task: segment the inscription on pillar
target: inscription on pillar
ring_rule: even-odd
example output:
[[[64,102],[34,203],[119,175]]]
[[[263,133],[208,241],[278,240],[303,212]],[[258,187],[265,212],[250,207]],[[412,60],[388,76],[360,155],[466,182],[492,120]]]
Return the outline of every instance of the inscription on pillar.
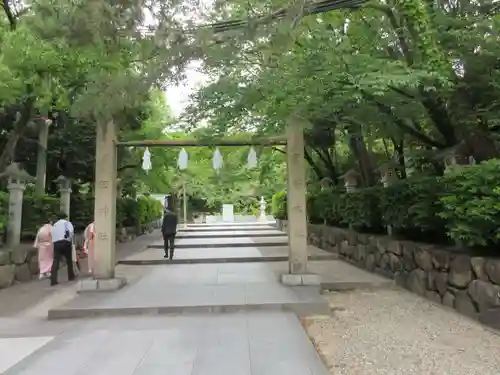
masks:
[[[97,232],[97,239],[100,241],[108,241],[109,239],[109,238],[108,234],[103,232],[99,232],[98,234]]]
[[[99,215],[106,218],[107,216],[108,218],[109,212],[110,211],[108,206],[106,204],[104,207],[99,209],[98,211]]]
[[[98,232],[97,235],[98,240],[101,241],[108,241],[109,239],[109,237],[107,233],[103,232]]]

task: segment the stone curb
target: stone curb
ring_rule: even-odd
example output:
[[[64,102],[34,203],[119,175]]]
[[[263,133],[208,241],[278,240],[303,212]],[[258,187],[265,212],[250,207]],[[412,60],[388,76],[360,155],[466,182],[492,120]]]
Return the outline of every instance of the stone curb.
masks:
[[[254,237],[254,238],[277,237],[288,237],[286,233],[280,232],[282,233],[262,233],[257,235],[255,234],[249,234],[245,233],[233,234],[225,233],[214,235],[205,234],[201,235],[194,236],[187,234],[190,232],[182,232],[182,235],[177,235],[175,239],[187,239],[185,238],[194,239],[209,239],[232,238],[250,238]]]
[[[180,228],[176,231],[179,233],[183,233],[204,232],[220,232],[243,231],[256,231],[254,230],[263,231],[274,231],[278,229],[273,226],[256,227],[252,227],[239,227],[233,228],[229,227],[209,228],[211,227],[195,228],[190,229]]]
[[[236,305],[211,305],[189,306],[164,306],[117,308],[70,308],[66,309],[62,308],[53,309],[48,312],[48,320],[73,319],[108,317],[145,316],[197,314],[215,314],[262,311],[264,312],[281,311],[287,311],[292,312],[300,317],[315,314],[328,314],[330,310],[326,300],[323,302],[301,302],[279,303],[250,304]]]
[[[328,282],[321,282],[321,289],[326,292],[337,292],[359,290],[368,290],[391,289],[402,289],[395,284],[391,279],[386,281],[378,282],[359,282],[355,281],[349,282],[340,281]]]
[[[271,256],[267,257],[246,257],[224,258],[206,258],[184,259],[175,259],[171,260],[165,259],[137,260],[122,260],[118,262],[118,264],[125,265],[153,265],[176,264],[206,264],[229,263],[246,263],[269,262],[277,262],[288,261],[288,256]],[[327,254],[325,255],[317,255],[309,256],[309,261],[337,260],[338,256],[335,254]]]

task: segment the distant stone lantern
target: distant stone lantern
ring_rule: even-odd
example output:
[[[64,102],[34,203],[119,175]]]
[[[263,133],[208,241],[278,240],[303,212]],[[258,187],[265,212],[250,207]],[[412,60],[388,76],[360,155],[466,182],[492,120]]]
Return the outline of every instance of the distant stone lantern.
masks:
[[[72,189],[71,190],[72,183],[71,179],[68,178],[61,175],[54,181],[58,184],[60,195],[60,210],[68,215],[68,219],[70,214],[70,205]]]
[[[356,170],[352,169],[343,175],[338,178],[340,178],[344,179],[344,185],[348,193],[356,191],[358,184],[359,173]]]
[[[23,195],[27,182],[33,179],[27,172],[20,168],[18,163],[11,163],[0,176],[8,179],[8,184],[7,188],[9,192],[9,207],[8,211],[9,215],[7,230],[7,246],[13,246],[20,244],[22,216]]]
[[[390,162],[384,164],[375,170],[380,173],[381,179],[380,179],[384,187],[387,187],[391,185],[396,181],[398,180],[397,169],[397,165],[396,167],[395,163]]]
[[[320,186],[322,191],[331,188],[333,185],[333,180],[327,176],[320,181]]]
[[[447,149],[439,154],[438,158],[440,157],[444,159],[444,163],[447,170],[454,166],[459,165],[465,165],[470,164],[469,156],[466,144],[462,142],[457,145]]]

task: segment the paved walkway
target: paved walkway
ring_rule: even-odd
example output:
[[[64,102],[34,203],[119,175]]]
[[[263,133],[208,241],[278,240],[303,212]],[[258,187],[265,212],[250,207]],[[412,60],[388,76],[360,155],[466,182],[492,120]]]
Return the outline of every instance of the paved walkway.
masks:
[[[113,293],[93,294],[82,294],[68,302],[49,307],[51,318],[92,318],[100,314],[101,319],[41,321],[34,317],[38,314],[3,321],[10,327],[20,326],[22,321],[32,322],[23,330],[24,336],[9,342],[19,348],[17,355],[2,355],[7,375],[68,373],[73,374],[173,374],[197,375],[222,374],[264,375],[293,374],[327,375],[326,370],[304,331],[295,313],[328,312],[328,307],[316,287],[288,288],[279,283],[279,272],[288,265],[284,262],[267,263],[262,261],[253,263],[173,264],[154,266],[119,265],[118,269],[126,273],[136,269],[136,274],[122,290]],[[223,237],[218,239],[219,243],[231,243],[225,248],[245,252],[245,246],[262,255],[255,246],[276,237],[275,252],[282,254],[286,237],[270,228],[265,228],[273,237]],[[179,239],[188,243],[189,247],[179,248],[175,254],[190,253],[191,258],[222,250],[203,246],[203,242],[217,242],[212,238]],[[158,235],[149,249],[124,258],[131,259],[159,253],[161,259],[161,249],[155,248],[160,240]],[[238,225],[256,236],[260,234],[252,225]],[[9,329],[5,327],[0,332],[0,337],[8,337]],[[173,312],[178,316],[163,316]]]
[[[393,288],[392,282],[335,259],[309,261],[310,271],[319,274],[324,288],[341,291],[322,296],[317,287],[285,287],[279,283],[279,275],[287,271],[288,263],[283,261],[268,262],[267,255],[286,255],[286,246],[260,246],[258,237],[204,238],[208,242],[232,243],[226,247],[206,247],[198,242],[176,251],[176,257],[195,261],[188,264],[166,264],[157,245],[160,235],[156,233],[149,238],[150,248],[123,256],[122,261],[152,261],[158,256],[160,263],[118,264],[116,274],[126,276],[130,283],[119,292],[77,295],[73,286],[61,287],[57,293],[13,317],[0,318],[0,373],[7,375],[98,374],[144,375],[151,374],[192,375],[334,375],[389,375],[424,374],[455,375],[496,375],[500,366],[498,354],[500,338],[454,312],[413,295]],[[275,231],[270,226],[237,224],[219,232],[244,231]],[[219,225],[188,227],[182,234],[209,233]],[[309,247],[309,257],[328,255],[320,249]],[[242,254],[262,259],[250,262],[235,262],[234,258],[242,259]],[[315,345],[312,345],[297,316],[308,315],[303,322]],[[47,312],[55,320],[46,320]],[[319,348],[323,361],[314,349]],[[214,263],[203,263],[210,257]]]

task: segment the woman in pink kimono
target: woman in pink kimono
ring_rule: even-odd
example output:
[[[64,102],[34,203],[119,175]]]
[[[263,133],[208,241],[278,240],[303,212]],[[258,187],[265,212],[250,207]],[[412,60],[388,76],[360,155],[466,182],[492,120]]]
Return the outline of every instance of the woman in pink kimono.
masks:
[[[95,231],[95,225],[92,221],[86,228],[84,232],[84,240],[83,251],[88,257],[88,265],[89,273],[92,273],[95,265],[95,243],[94,239]]]
[[[52,227],[50,222],[41,227],[38,232],[34,243],[34,247],[38,249],[39,279],[49,278],[51,274],[51,269],[53,261],[53,246],[51,233]]]

